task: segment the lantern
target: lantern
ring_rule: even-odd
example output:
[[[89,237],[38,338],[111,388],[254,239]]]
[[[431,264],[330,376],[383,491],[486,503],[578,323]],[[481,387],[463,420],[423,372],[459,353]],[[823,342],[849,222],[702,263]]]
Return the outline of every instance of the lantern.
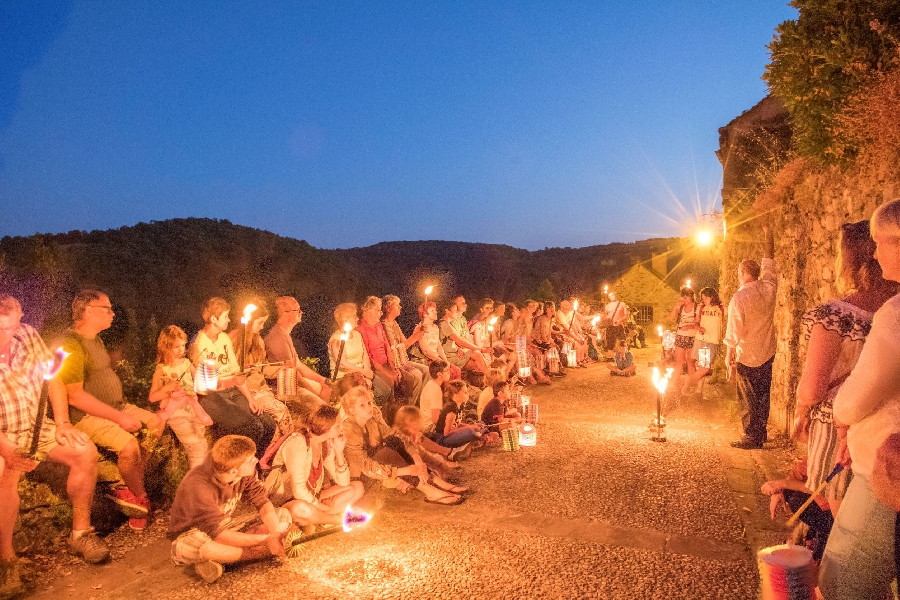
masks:
[[[520,396],[521,402],[521,406],[524,407],[528,406],[530,403],[530,396],[524,395],[524,394]]]
[[[711,353],[710,348],[706,347],[702,347],[698,349],[698,363],[699,367],[704,368],[710,368],[711,358]]]
[[[519,432],[519,445],[521,446],[532,447],[536,445],[537,437],[537,432],[535,426],[528,424],[524,424]]]
[[[297,378],[296,369],[291,367],[286,367],[279,370],[277,374],[277,395],[279,398],[287,396],[296,396],[297,392]]]
[[[526,422],[533,424],[536,424],[538,421],[538,410],[539,406],[537,404],[533,404],[529,402],[528,404],[523,406],[523,416]]]
[[[554,348],[551,348],[546,354],[547,363],[549,372],[556,374],[560,372],[560,360],[558,351]]]
[[[575,350],[567,350],[567,367],[575,367],[577,364],[577,354]]]
[[[509,452],[518,451],[520,446],[518,432],[517,428],[510,427],[501,431],[501,434],[504,450]]]
[[[519,377],[523,379],[527,379],[527,378],[531,377],[531,367],[529,366],[525,366],[523,367],[519,367]]]
[[[201,394],[205,394],[211,391],[215,391],[218,386],[218,366],[215,360],[209,359],[204,361],[199,365],[197,373],[196,391]]]

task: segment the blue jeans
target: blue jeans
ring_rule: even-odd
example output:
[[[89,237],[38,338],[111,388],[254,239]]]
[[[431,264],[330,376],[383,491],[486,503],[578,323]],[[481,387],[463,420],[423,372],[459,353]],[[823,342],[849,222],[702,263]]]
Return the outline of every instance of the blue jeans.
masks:
[[[446,436],[436,436],[435,442],[445,447],[455,448],[479,439],[478,431],[470,429],[460,429]]]

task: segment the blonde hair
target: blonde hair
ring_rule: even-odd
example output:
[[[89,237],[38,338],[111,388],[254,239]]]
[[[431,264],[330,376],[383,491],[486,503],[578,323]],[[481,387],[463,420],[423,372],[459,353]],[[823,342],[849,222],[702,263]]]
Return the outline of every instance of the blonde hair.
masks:
[[[409,405],[404,405],[397,410],[394,419],[394,428],[404,433],[408,434],[412,424],[418,422],[420,423],[422,419],[421,413],[417,407]]]
[[[382,307],[382,300],[375,296],[368,296],[366,300],[362,306],[361,310],[365,311],[377,308],[379,311]]]
[[[274,302],[277,312],[278,317],[281,317],[284,313],[295,311],[294,304],[299,308],[299,303],[293,296],[279,296]]]
[[[187,342],[187,335],[181,328],[175,325],[169,325],[160,332],[157,342],[157,363],[164,364],[168,362],[175,345],[179,341]]]
[[[354,303],[341,303],[334,309],[334,318],[338,330],[341,330],[350,317],[357,316],[357,305]]]
[[[225,473],[230,470],[239,467],[246,461],[248,457],[255,455],[256,451],[256,444],[248,437],[237,435],[226,435],[216,441],[210,452],[213,463],[214,469],[217,473]]]
[[[347,415],[351,414],[355,405],[360,401],[364,399],[370,401],[374,399],[374,397],[367,387],[357,386],[352,388],[345,394],[341,398],[341,405]]]

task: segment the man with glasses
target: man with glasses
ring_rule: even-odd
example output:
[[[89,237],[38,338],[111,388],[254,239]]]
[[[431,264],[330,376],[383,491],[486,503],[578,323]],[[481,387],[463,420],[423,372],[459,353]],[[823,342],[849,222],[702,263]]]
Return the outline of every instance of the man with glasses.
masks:
[[[62,337],[61,346],[70,355],[65,361],[61,374],[68,398],[70,418],[75,427],[89,437],[96,446],[113,451],[118,455],[118,466],[122,479],[107,495],[129,518],[129,527],[139,531],[146,527],[150,507],[144,486],[144,460],[139,443],[134,434],[145,425],[149,433],[159,435],[163,427],[161,420],[153,413],[126,402],[123,397],[122,385],[112,366],[109,354],[98,334],[111,326],[115,314],[107,295],[95,290],[81,290],[72,301],[73,327]]]
[[[291,337],[291,331],[302,322],[303,311],[295,298],[290,296],[281,296],[274,301],[277,311],[277,322],[269,331],[264,340],[268,362],[282,362],[283,366],[298,369],[298,383],[303,389],[298,391],[302,397],[308,392],[326,401],[330,401],[331,389],[327,382],[326,378],[309,367],[300,360]]]
[[[73,509],[72,523],[73,529],[68,541],[69,551],[93,564],[109,559],[109,551],[99,539],[90,524],[90,512],[97,475],[95,446],[69,422],[65,390],[59,378],[55,377],[46,382],[49,402],[53,409],[53,417],[39,418],[42,386],[54,357],[34,328],[20,322],[23,315],[20,303],[13,297],[0,293],[0,598],[10,597],[26,591],[19,575],[13,544],[13,537],[19,506],[18,486],[22,474],[33,470],[42,459],[68,465],[67,493]],[[35,453],[26,454],[32,445],[36,427],[38,437]]]

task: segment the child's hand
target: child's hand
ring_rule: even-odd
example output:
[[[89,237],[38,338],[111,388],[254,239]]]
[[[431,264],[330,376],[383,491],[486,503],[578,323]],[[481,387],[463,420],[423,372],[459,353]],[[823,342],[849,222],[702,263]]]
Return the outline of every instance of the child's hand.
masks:
[[[345,447],[346,443],[346,439],[343,433],[342,433],[331,441],[331,446],[335,453],[342,453]]]

